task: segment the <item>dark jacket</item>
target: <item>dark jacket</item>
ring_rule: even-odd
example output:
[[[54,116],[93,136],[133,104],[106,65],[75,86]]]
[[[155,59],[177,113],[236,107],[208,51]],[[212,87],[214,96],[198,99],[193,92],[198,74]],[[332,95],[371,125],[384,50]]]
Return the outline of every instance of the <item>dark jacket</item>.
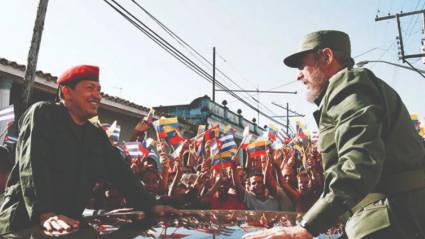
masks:
[[[154,204],[154,200],[145,190],[126,164],[122,160],[120,153],[110,143],[104,131],[88,122],[82,126],[74,124],[66,108],[61,104],[40,102],[33,105],[24,113],[19,122],[19,134],[16,151],[16,162],[8,181],[5,201],[0,210],[0,233],[19,229],[39,222],[40,213],[52,212],[70,217],[79,220],[91,194],[91,189],[96,181],[103,180],[111,182],[128,198],[130,205],[141,210],[150,211]]]

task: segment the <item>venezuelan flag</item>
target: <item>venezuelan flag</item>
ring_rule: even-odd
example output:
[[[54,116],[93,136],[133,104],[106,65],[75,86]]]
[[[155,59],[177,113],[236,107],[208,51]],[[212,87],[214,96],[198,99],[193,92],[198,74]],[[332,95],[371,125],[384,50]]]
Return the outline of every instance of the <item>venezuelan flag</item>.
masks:
[[[258,140],[248,145],[247,150],[248,153],[250,157],[256,157],[264,155],[266,155],[267,151],[268,150],[271,143],[269,140]]]
[[[229,151],[225,151],[227,152],[218,153],[218,154],[214,156],[214,158],[212,162],[212,167],[215,169],[225,168],[230,167],[234,164],[233,163],[232,159],[234,155],[235,154]]]
[[[158,120],[154,122],[155,127],[158,133],[159,138],[166,139],[171,145],[175,145],[183,141],[183,137],[181,136],[179,132],[180,128],[181,128],[179,123],[177,117],[172,117],[174,118],[161,118]]]

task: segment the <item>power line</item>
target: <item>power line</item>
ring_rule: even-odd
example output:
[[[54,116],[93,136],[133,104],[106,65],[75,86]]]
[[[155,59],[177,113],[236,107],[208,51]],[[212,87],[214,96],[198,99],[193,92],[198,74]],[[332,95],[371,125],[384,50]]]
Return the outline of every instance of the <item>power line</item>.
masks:
[[[195,49],[170,29],[164,24],[155,17],[147,10],[136,1],[132,0],[133,3],[150,17],[162,28],[182,46],[186,49],[194,56],[196,55],[196,56],[200,57],[203,61],[207,62],[212,67],[212,63]],[[216,66],[216,70],[236,86],[241,89],[243,88],[241,87],[223,72],[218,68]],[[194,51],[195,55],[191,53]]]
[[[105,4],[106,3],[117,12],[138,29],[170,54],[185,65],[189,67],[193,71],[197,74],[211,83],[213,78],[203,69],[186,56],[164,39],[156,33],[146,25],[139,19],[129,12],[127,10],[114,0],[108,1],[109,0],[104,0]],[[246,105],[250,108],[256,111],[263,116],[276,123],[285,126],[268,115],[260,111],[254,106],[247,102],[236,94],[232,92],[228,91],[226,92]],[[229,90],[225,85],[218,81],[216,81],[217,85],[222,89]],[[114,4],[110,3],[113,2]]]
[[[139,4],[134,0],[132,0],[133,3],[137,5],[140,9],[153,19],[162,28],[172,37],[182,46],[188,50],[192,55],[191,50],[194,52],[206,62],[211,65],[213,64],[208,60],[201,54],[197,51],[189,44],[181,38],[170,29],[164,24],[155,17],[148,11]],[[254,100],[265,108],[269,110],[273,115],[275,113],[273,112],[263,104],[255,99],[252,95],[249,94],[239,85],[223,72],[220,69],[216,68],[219,73],[220,73],[227,79],[248,95],[250,100]],[[259,112],[259,108],[257,108],[256,111]],[[228,92],[228,89],[224,91]],[[241,101],[241,98],[237,100]],[[191,49],[189,50],[187,48]]]
[[[196,58],[205,66],[203,60],[204,61],[208,63],[210,67],[211,66],[213,65],[210,61],[201,54],[189,44],[180,37],[164,24],[154,16],[149,11],[139,4],[136,0],[132,0],[133,3],[140,9],[150,17],[167,33],[173,38],[175,39],[177,43],[186,49],[190,54]],[[216,68],[217,72],[221,74],[220,78],[223,77],[228,80],[241,90],[244,90],[239,84],[234,81],[226,74],[217,67]],[[252,99],[253,96],[247,92],[244,93],[249,96],[249,99]],[[203,61],[200,61],[198,57],[200,57]]]
[[[282,87],[293,84],[297,82],[297,80],[292,80],[294,81],[287,82],[277,86],[269,89],[270,90],[275,90]]]

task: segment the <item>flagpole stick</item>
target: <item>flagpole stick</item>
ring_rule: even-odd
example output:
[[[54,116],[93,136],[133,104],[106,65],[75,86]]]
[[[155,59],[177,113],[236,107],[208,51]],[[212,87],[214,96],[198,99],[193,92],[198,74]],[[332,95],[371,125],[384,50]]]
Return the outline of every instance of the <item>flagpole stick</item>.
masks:
[[[247,156],[246,161],[244,167],[245,165],[245,169],[248,169],[250,156],[248,152],[247,151]]]
[[[221,153],[219,153],[220,157],[221,166],[221,170],[225,169],[224,168],[224,165],[223,158]]]
[[[205,131],[191,138],[190,140],[194,140],[197,139],[197,138],[202,136],[205,135],[205,134],[207,130],[205,130]]]
[[[269,153],[267,149],[266,154],[267,158],[266,161],[265,168],[263,172],[263,183],[266,184],[266,180],[267,182],[266,177],[267,171],[270,161]]]
[[[233,162],[236,156],[237,157],[238,156],[240,149],[240,145],[239,145],[237,150],[234,156],[232,156],[231,161]]]

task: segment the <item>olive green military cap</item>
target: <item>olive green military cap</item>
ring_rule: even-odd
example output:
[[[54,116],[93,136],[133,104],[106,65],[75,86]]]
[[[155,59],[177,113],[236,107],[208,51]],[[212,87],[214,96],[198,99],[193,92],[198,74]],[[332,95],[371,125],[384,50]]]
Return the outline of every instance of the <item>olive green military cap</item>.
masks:
[[[345,33],[340,31],[332,30],[322,30],[307,34],[303,40],[299,51],[289,56],[284,59],[284,64],[290,67],[297,68],[299,65],[302,58],[305,54],[318,49],[329,48],[333,49],[335,51],[345,52],[348,56],[351,56],[351,48],[349,36]]]

